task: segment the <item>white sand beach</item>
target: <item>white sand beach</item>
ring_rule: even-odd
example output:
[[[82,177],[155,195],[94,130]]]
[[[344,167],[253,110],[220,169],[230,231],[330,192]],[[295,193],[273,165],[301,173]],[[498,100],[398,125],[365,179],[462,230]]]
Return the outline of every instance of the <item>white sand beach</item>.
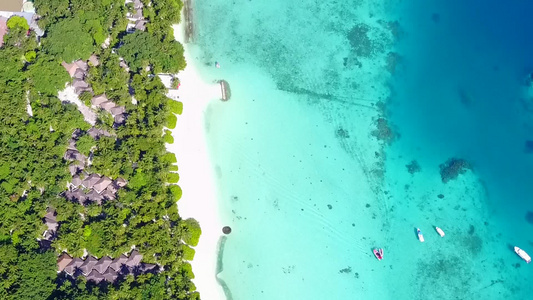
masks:
[[[216,300],[225,299],[223,291],[216,279],[217,247],[219,238],[222,234],[222,226],[219,215],[216,194],[216,188],[207,148],[205,129],[205,112],[209,103],[213,101],[220,101],[220,85],[216,83],[207,83],[203,81],[193,65],[189,46],[184,43],[184,29],[183,22],[179,25],[174,25],[175,37],[185,46],[185,55],[188,65],[186,69],[178,74],[181,84],[179,89],[175,94],[179,95],[179,101],[183,102],[183,114],[178,116],[177,127],[171,132],[175,140],[174,144],[167,145],[168,150],[176,154],[180,177],[179,183],[184,193],[178,204],[179,213],[184,218],[195,218],[200,224],[202,231],[199,243],[195,248],[196,254],[194,259],[191,263],[195,277],[193,281],[201,295],[202,299]]]

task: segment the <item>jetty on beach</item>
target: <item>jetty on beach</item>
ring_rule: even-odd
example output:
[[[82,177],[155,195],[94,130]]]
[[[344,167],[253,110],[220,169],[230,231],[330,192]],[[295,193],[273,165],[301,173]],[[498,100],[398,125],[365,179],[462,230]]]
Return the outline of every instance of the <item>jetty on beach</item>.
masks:
[[[218,83],[220,84],[221,90],[221,99],[222,101],[226,101],[230,99],[231,95],[231,93],[228,82],[224,80],[219,80]]]
[[[183,19],[185,30],[185,43],[188,43],[193,41],[194,28],[193,23],[193,15],[191,1],[189,0],[185,0],[183,3],[184,21]]]

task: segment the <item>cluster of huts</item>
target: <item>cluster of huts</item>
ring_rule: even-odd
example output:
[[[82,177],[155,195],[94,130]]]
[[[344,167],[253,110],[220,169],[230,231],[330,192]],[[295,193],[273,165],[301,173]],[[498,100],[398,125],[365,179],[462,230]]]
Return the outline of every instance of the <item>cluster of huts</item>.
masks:
[[[102,176],[94,173],[90,174],[84,171],[85,167],[88,162],[88,158],[76,149],[76,141],[82,133],[78,128],[73,133],[69,141],[69,145],[64,155],[64,159],[71,162],[69,169],[72,179],[68,186],[68,190],[62,194],[65,198],[71,201],[80,203],[81,205],[85,205],[89,203],[94,203],[101,205],[104,200],[115,200],[117,191],[127,184],[126,180],[120,177],[114,180],[106,176]],[[108,132],[104,130],[93,127],[86,132],[95,139],[103,135],[110,136]]]
[[[43,240],[50,242],[55,238],[55,234],[59,226],[58,222],[57,221],[55,211],[49,208],[48,210],[47,208],[47,213],[43,219],[44,224],[48,227],[47,228],[43,234]]]
[[[70,184],[70,188],[64,193],[64,197],[69,200],[84,205],[91,203],[95,203],[101,205],[104,200],[115,200],[118,189],[126,185],[126,181],[122,178],[117,178],[115,181],[108,177],[93,173],[94,174],[85,174],[83,179],[78,175],[73,176],[73,178]]]
[[[162,271],[162,266],[141,262],[143,256],[135,249],[128,255],[122,254],[120,257],[113,259],[107,255],[98,259],[90,255],[84,258],[74,258],[64,251],[57,259],[58,273],[63,273],[72,278],[83,276],[89,281],[97,283],[104,281],[112,283],[128,274],[137,275],[145,273],[156,273]],[[70,162],[69,169],[72,179],[62,196],[71,201],[86,205],[92,202],[100,205],[107,200],[115,200],[117,191],[128,183],[122,178],[114,179],[94,173],[91,174],[85,171],[86,166],[91,165],[92,153],[88,157],[77,150],[76,143],[79,137],[84,133],[78,129],[72,135],[67,150],[64,155],[64,159]],[[89,66],[99,66],[99,61],[95,55],[91,55],[88,61],[78,60],[71,63],[61,62],[72,79],[72,87],[78,96],[85,92],[94,93],[87,80]],[[126,119],[126,110],[124,106],[118,106],[104,94],[93,96],[91,100],[92,109],[101,109],[108,112],[113,116],[115,125],[122,125]],[[127,32],[133,32],[137,30],[145,31],[147,22],[143,15],[143,3],[139,0],[125,0],[125,4],[130,7],[127,17],[129,21]],[[47,228],[41,241],[49,243],[55,238],[59,224],[56,219],[55,211],[48,209],[43,221]],[[103,136],[112,136],[108,131],[94,127],[85,132],[95,140]],[[128,67],[124,60],[120,58],[120,66],[129,72]]]
[[[74,88],[76,94],[79,95],[84,92],[88,92],[92,93],[92,89],[86,81],[87,72],[89,67],[88,63],[90,63],[94,66],[97,66],[99,63],[98,58],[93,53],[87,62],[82,60],[77,60],[71,63],[62,62],[62,65],[73,79],[72,84]]]
[[[105,94],[104,94],[93,97],[91,100],[91,104],[95,107],[100,108],[110,113],[113,117],[116,125],[120,125],[124,123],[126,119],[126,110],[124,106],[118,106],[112,101],[107,98]]]
[[[127,32],[133,32],[136,30],[146,31],[146,25],[148,22],[143,15],[143,10],[144,4],[139,0],[126,0],[125,2],[126,6],[131,5],[133,10],[127,13],[127,17],[129,21],[127,28]]]
[[[85,92],[93,93],[93,91],[89,84],[86,80],[89,64],[95,67],[99,65],[99,61],[95,54],[90,56],[88,61],[78,60],[71,63],[62,62],[62,65],[73,79],[71,84],[75,92],[78,96]],[[91,100],[92,108],[100,108],[110,113],[114,119],[115,125],[120,125],[124,123],[126,119],[126,108],[123,106],[119,106],[107,98],[105,94],[94,96]],[[127,68],[126,64],[125,68]]]
[[[141,262],[143,256],[135,249],[128,256],[122,255],[115,259],[105,256],[98,259],[93,256],[89,256],[85,259],[79,258],[73,258],[65,252],[59,257],[57,262],[58,268],[58,273],[64,272],[69,276],[75,278],[79,276],[85,276],[88,281],[93,281],[99,283],[105,280],[112,283],[119,278],[129,274],[136,275],[147,273],[156,273],[161,271],[160,265],[145,263]]]

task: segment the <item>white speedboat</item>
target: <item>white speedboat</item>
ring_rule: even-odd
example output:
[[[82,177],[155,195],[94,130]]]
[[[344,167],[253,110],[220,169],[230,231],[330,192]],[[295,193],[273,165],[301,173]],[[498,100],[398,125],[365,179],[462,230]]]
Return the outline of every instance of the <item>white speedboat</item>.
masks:
[[[436,230],[441,237],[444,237],[445,235],[444,231],[440,228],[439,227],[435,227]]]
[[[517,254],[528,263],[532,262],[531,261],[531,257],[523,250],[518,247],[515,246],[514,249]]]
[[[417,228],[417,232],[418,238],[420,242],[424,242],[424,238],[422,233],[421,232],[419,228]]]

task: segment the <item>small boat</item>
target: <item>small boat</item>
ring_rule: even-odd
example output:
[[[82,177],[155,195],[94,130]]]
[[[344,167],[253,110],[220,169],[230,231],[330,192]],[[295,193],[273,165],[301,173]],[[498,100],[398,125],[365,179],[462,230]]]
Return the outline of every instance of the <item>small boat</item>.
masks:
[[[436,230],[441,237],[444,237],[445,235],[444,231],[440,228],[439,227],[435,227],[436,229]]]
[[[424,238],[422,233],[421,232],[419,228],[417,228],[417,232],[418,238],[420,242],[424,242]]]
[[[218,61],[215,62],[215,67],[218,68],[220,68],[220,63],[219,65]]]
[[[518,247],[515,246],[514,249],[517,254],[528,263],[532,262],[531,261],[531,257],[523,250]]]
[[[377,259],[380,261],[383,259],[383,249],[381,248],[375,248],[377,249],[373,249],[373,252]]]

